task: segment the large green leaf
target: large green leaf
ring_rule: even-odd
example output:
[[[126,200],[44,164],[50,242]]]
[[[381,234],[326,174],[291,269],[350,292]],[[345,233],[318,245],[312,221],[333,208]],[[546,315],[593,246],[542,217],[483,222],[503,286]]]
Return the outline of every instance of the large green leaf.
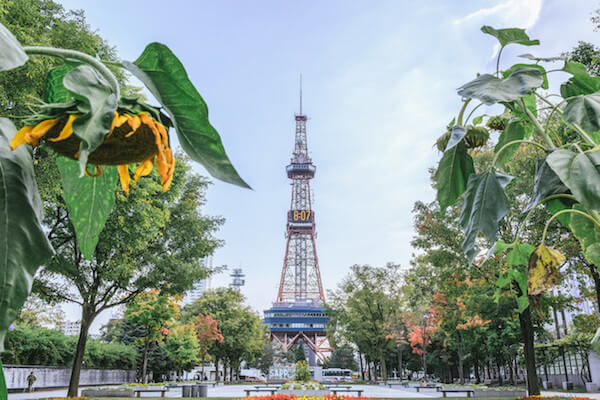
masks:
[[[528,265],[529,258],[531,254],[536,248],[532,245],[520,243],[506,243],[499,240],[497,243],[494,254],[499,255],[503,253],[508,250],[505,260],[509,266],[513,267],[520,266],[524,266]]]
[[[81,65],[69,71],[65,76],[63,80],[64,87],[71,92],[78,101],[78,108],[81,114],[73,123],[73,131],[81,140],[79,155],[80,170],[82,175],[87,163],[88,156],[102,144],[106,135],[110,130],[118,102],[117,96],[110,85],[103,76],[92,67],[85,65]]]
[[[467,150],[466,146],[464,142],[460,142],[455,146],[448,150],[444,153],[434,177],[437,184],[437,199],[440,205],[440,210],[443,216],[447,207],[453,205],[460,196],[465,192],[469,176],[474,173],[473,161]]]
[[[503,47],[511,43],[521,44],[526,46],[539,45],[539,40],[533,40],[526,34],[524,29],[517,28],[495,29],[489,26],[484,26],[480,29],[485,33],[491,35],[497,38],[500,43]]]
[[[530,210],[538,203],[547,197],[552,195],[569,193],[569,189],[564,184],[548,164],[545,159],[538,159],[536,165],[536,172],[533,193],[525,210],[524,211],[526,212]]]
[[[524,64],[518,63],[520,64],[516,64],[512,65],[508,70],[503,71],[503,77],[505,78],[507,77],[513,72],[519,68],[525,67],[538,69],[541,73],[543,78],[543,82],[541,86],[544,89],[548,89],[548,83],[546,71],[544,67],[538,64]]]
[[[504,191],[505,186],[514,178],[508,176],[489,171],[470,175],[469,178],[462,211],[460,217],[460,223],[464,229],[465,237],[462,246],[465,253],[471,263],[479,251],[476,242],[477,237],[480,231],[489,242],[492,248],[496,241],[498,226],[498,222],[507,214],[509,207],[509,203]]]
[[[600,150],[576,153],[563,149],[559,149],[549,154],[546,159],[547,163],[580,203],[589,210],[600,211]]]
[[[67,62],[51,69],[47,74],[45,93],[45,101],[49,103],[65,103],[70,101],[73,99],[73,95],[64,87],[63,80],[67,73],[79,64],[68,62]]]
[[[181,62],[171,51],[167,46],[159,43],[150,43],[141,55],[134,63],[123,61],[124,66],[147,86],[151,92],[169,114],[177,132],[180,143],[186,153],[194,160],[202,164],[213,177],[239,186],[249,188],[238,174],[227,156],[219,134],[209,122],[207,105],[190,80]]]
[[[457,91],[460,96],[464,98],[474,98],[478,99],[488,106],[500,102],[511,102],[527,94],[533,89],[541,86],[544,82],[544,74],[539,69],[528,67],[520,67],[513,71],[509,76],[504,79],[500,79],[490,74],[484,74],[467,83],[460,87]]]
[[[65,157],[58,156],[56,161],[60,172],[64,194],[63,194],[69,213],[70,218],[75,230],[78,245],[85,259],[91,260],[101,233],[108,217],[115,203],[115,188],[118,176],[116,166],[103,166],[99,177],[79,176],[79,166],[77,162]]]
[[[570,205],[564,204],[568,202],[560,199],[553,199],[546,202],[545,205],[546,210],[553,215],[561,211],[566,209],[570,209],[571,207]],[[564,213],[557,216],[556,219],[563,225],[568,228],[572,214],[573,213]]]
[[[445,151],[447,151],[458,144],[461,140],[462,141],[466,134],[467,134],[467,130],[462,126],[458,125],[454,125],[451,131],[451,135],[447,145]]]
[[[33,278],[39,266],[47,262],[53,256],[53,250],[41,226],[42,216],[42,206],[34,176],[31,152],[29,146],[21,146],[14,151],[10,150],[9,143],[17,130],[10,120],[1,117],[0,122],[0,285],[0,352],[4,351],[4,339],[9,326],[16,318],[31,289]]]
[[[24,64],[29,59],[18,41],[14,36],[5,26],[0,23],[0,71],[10,70],[18,67]]]
[[[600,257],[598,257],[598,248],[600,245],[600,228],[591,220],[580,214],[574,213],[570,213],[570,221],[568,226],[580,243],[584,253],[584,255],[589,262],[593,264],[600,265]],[[586,212],[587,210],[579,204],[575,204],[573,208],[579,211]]]
[[[569,98],[563,112],[563,116],[566,121],[575,124],[579,124],[585,130],[591,132],[600,131],[600,92],[596,92],[588,95],[580,95]]]
[[[505,129],[501,134],[495,147],[494,152],[496,153],[506,145],[512,141],[525,139],[532,132],[533,128],[531,124],[525,121],[519,119],[515,119],[509,123]],[[512,158],[517,149],[520,147],[521,143],[516,143],[506,147],[498,157],[497,165],[504,167]]]
[[[587,71],[584,65],[576,62],[566,62],[563,68],[564,71],[573,75],[568,81],[562,84],[560,89],[562,97],[566,99],[574,96],[591,94],[600,91],[600,77],[590,76]]]

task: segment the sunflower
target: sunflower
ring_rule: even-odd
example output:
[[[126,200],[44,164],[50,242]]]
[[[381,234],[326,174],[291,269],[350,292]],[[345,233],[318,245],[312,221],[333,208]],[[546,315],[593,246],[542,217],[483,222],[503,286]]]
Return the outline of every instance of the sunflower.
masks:
[[[100,165],[116,165],[124,192],[128,195],[131,181],[128,164],[139,163],[134,172],[133,188],[141,177],[150,174],[155,163],[160,176],[163,191],[167,191],[172,181],[175,162],[169,144],[169,138],[165,126],[145,112],[134,114],[117,110],[114,114],[111,128],[101,145],[89,155],[88,163],[97,165],[96,173],[89,173],[86,167],[86,174],[90,176],[98,176],[101,172]],[[34,146],[39,146],[41,139],[57,153],[77,161],[81,141],[73,132],[72,124],[81,114],[71,113],[55,119],[46,119],[33,126],[26,126],[18,131],[10,144],[12,150],[25,143]]]

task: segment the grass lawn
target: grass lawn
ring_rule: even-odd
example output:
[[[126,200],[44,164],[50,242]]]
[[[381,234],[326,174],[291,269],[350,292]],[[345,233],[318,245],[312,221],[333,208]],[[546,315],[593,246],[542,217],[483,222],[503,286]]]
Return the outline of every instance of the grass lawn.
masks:
[[[469,400],[499,400],[514,399],[514,397],[494,398],[479,398],[473,397]],[[213,397],[209,397],[202,400],[226,400],[241,399],[239,398]],[[388,397],[380,399],[393,400],[423,400],[423,398],[386,398]],[[169,398],[153,397],[142,397],[142,399],[147,400],[164,400]],[[109,400],[132,400],[132,398],[112,398]],[[178,398],[184,400],[199,400],[199,398]],[[89,398],[89,400],[106,400],[106,398]],[[468,398],[465,396],[461,397],[448,397],[451,399],[464,398]]]

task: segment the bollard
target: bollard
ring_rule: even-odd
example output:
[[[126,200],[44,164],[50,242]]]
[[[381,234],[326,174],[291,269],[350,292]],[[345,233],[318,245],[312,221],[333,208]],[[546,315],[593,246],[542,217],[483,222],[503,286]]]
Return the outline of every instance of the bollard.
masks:
[[[208,385],[206,384],[197,384],[196,386],[198,390],[197,397],[204,398],[208,397],[207,394],[208,389]]]
[[[193,395],[193,385],[185,384],[186,385],[182,385],[182,397],[187,398],[195,397]]]

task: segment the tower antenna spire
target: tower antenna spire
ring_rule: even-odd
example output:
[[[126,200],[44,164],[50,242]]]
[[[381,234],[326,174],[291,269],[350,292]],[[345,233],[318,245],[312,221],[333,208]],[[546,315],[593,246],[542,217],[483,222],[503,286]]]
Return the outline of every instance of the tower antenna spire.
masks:
[[[302,115],[302,74],[300,74],[300,105],[300,115]]]

